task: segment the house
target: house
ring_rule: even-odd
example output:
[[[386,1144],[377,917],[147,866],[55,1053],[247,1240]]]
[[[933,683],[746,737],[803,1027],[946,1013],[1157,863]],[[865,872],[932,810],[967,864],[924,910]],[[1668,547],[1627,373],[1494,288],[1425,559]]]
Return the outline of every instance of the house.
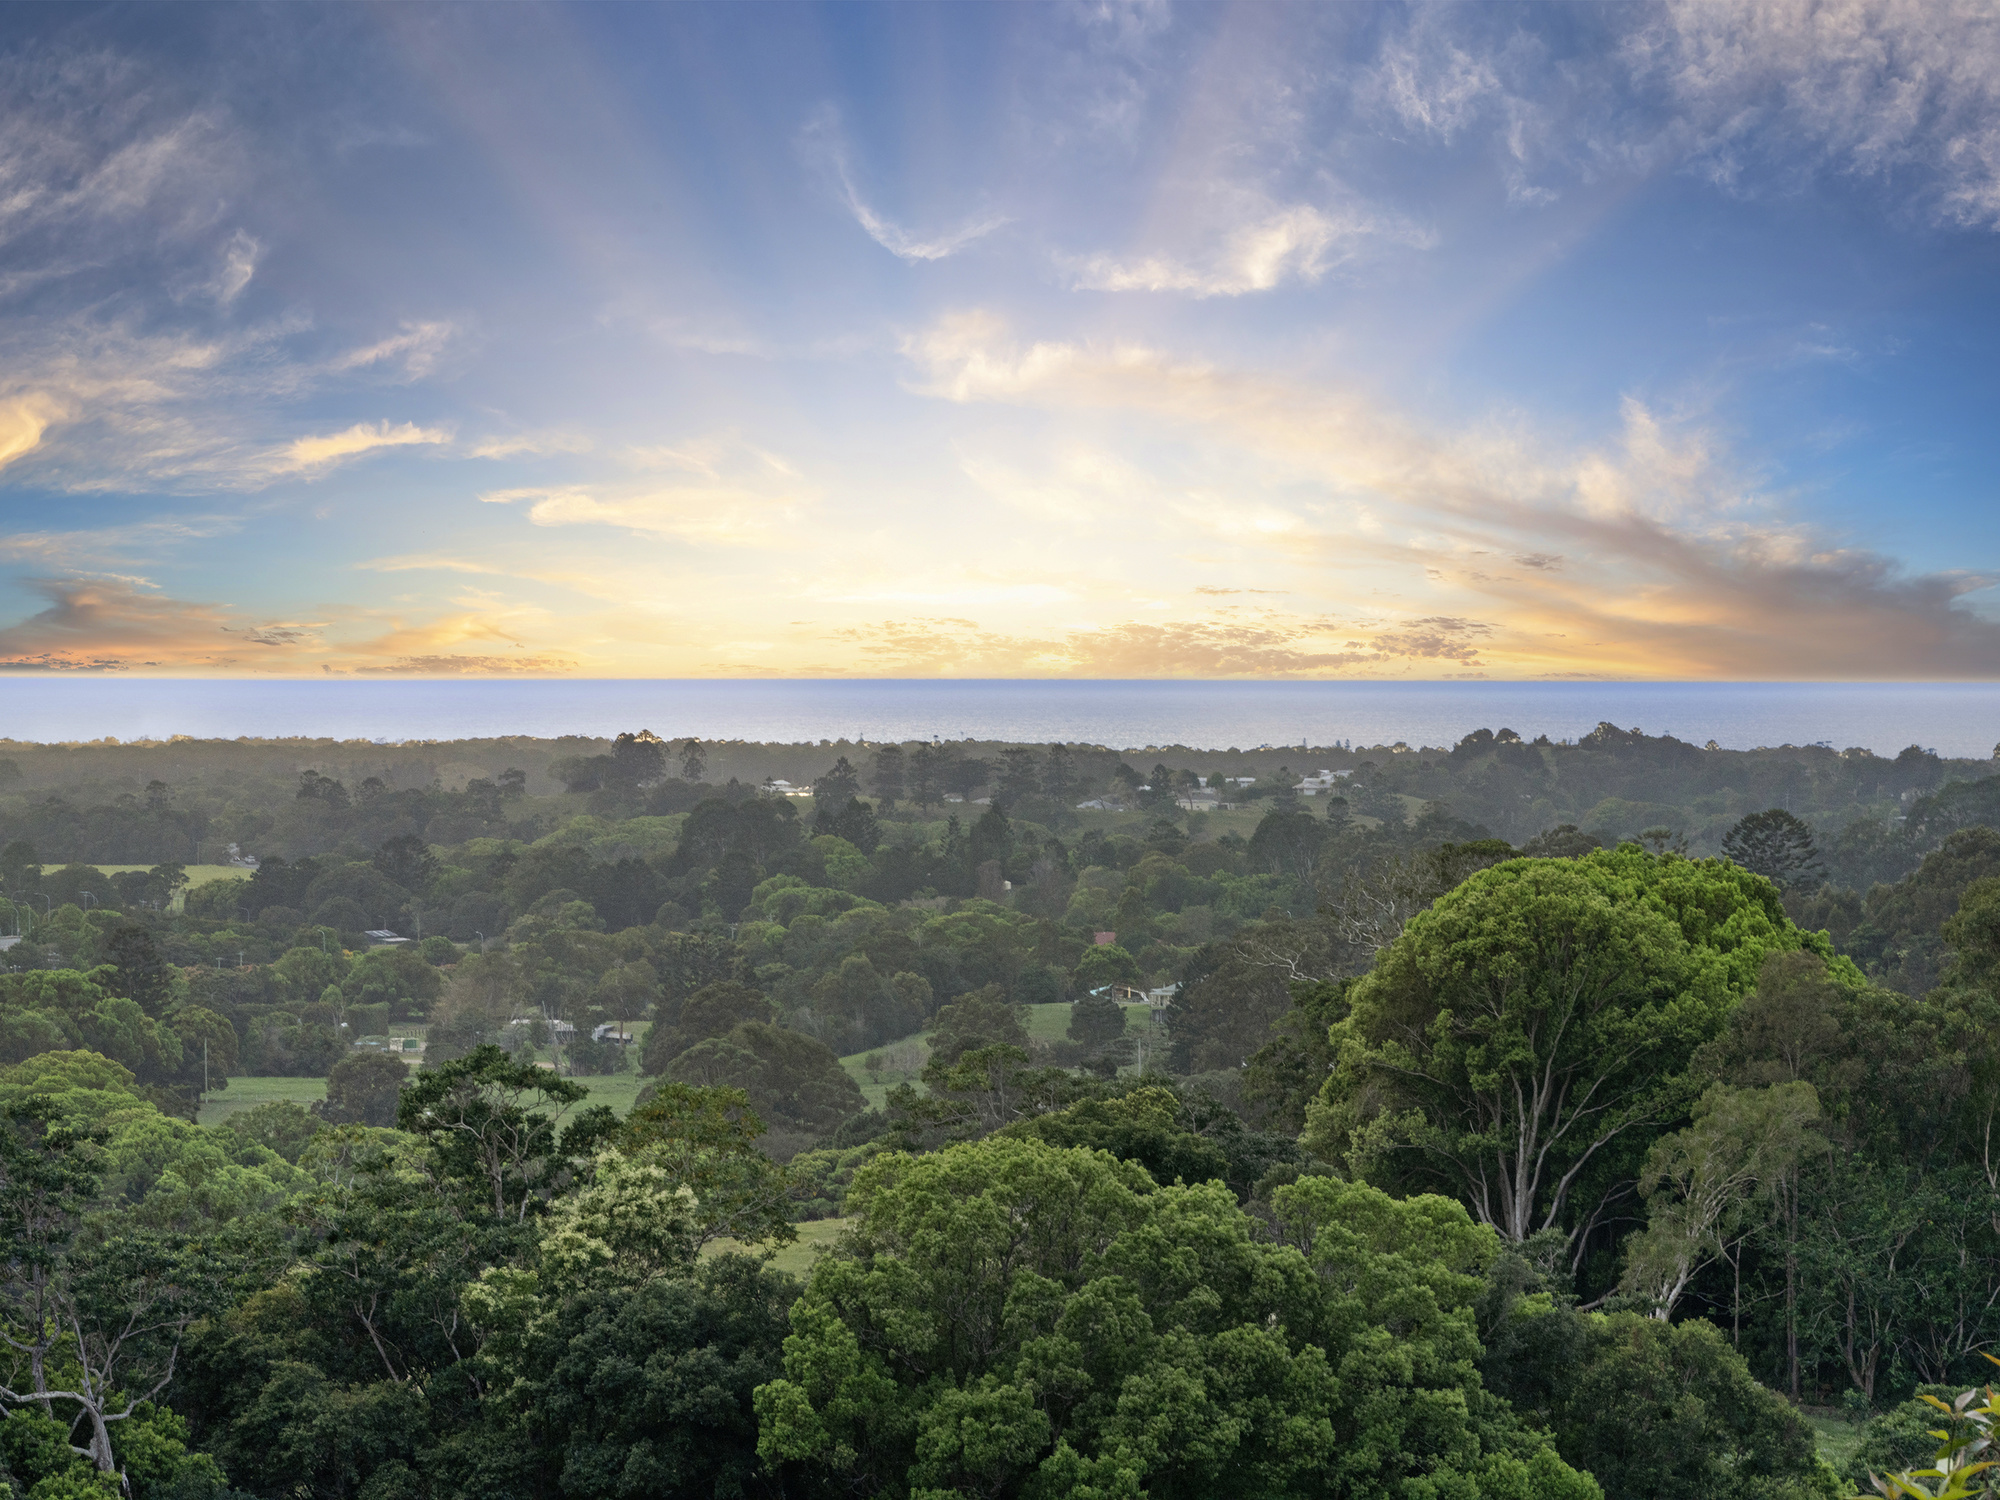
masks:
[[[1116,932],[1100,931],[1093,934],[1095,946],[1110,946],[1116,944]]]
[[[1178,985],[1170,985],[1145,991],[1144,998],[1149,1005],[1156,1007],[1163,1007],[1171,1004],[1178,990]]]
[[[558,1042],[566,1041],[576,1034],[577,1028],[571,1023],[561,1020],[544,1020],[538,1017],[517,1017],[508,1022],[509,1028],[527,1028],[539,1021],[547,1027],[548,1032],[552,1039]]]
[[[798,786],[782,778],[773,777],[766,780],[763,784],[763,790],[769,795],[799,798],[813,796],[811,786]]]
[[[1149,1003],[1146,998],[1147,992],[1125,983],[1097,987],[1089,992],[1094,996],[1108,994],[1120,1003],[1129,1004]]]
[[[593,1027],[590,1039],[594,1042],[612,1041],[622,1046],[629,1046],[634,1040],[634,1034],[620,1023],[606,1022]]]
[[[1302,796],[1313,796],[1325,792],[1332,792],[1340,781],[1350,776],[1352,772],[1347,770],[1337,771],[1323,769],[1299,781],[1294,788]]]
[[[411,939],[401,936],[390,930],[367,930],[364,935],[369,941],[371,947],[389,946],[409,943]]]

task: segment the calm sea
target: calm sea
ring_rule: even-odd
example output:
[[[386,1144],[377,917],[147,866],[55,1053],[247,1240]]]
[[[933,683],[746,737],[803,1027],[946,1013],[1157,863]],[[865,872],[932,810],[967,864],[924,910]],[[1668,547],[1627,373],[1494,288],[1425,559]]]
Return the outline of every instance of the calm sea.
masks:
[[[1335,743],[1449,745],[1479,726],[1573,739],[1602,721],[1732,748],[1823,742],[1891,754],[1914,742],[1948,756],[1988,758],[2000,739],[2000,684],[1411,683],[845,680],[841,681],[569,680],[278,681],[12,677],[0,680],[0,738],[45,742],[115,738],[310,736],[394,741],[502,736],[606,735],[644,727],[664,736],[784,742],[956,738],[1099,743],[1120,749],[1172,744],[1206,748]]]

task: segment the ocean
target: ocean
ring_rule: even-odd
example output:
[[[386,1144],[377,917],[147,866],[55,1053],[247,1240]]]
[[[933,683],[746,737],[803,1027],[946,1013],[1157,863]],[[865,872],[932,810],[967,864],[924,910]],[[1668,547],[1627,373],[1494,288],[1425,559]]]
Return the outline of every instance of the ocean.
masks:
[[[1123,750],[1177,744],[1200,749],[1334,743],[1448,746],[1479,727],[1573,740],[1602,721],[1728,748],[1820,743],[1893,754],[1914,742],[1948,757],[1990,758],[2000,737],[2000,683],[1548,683],[938,680],[260,680],[13,677],[0,680],[0,738],[22,741],[302,736],[389,741],[579,734],[599,737],[644,727],[669,738],[769,741],[960,739],[1093,743]]]

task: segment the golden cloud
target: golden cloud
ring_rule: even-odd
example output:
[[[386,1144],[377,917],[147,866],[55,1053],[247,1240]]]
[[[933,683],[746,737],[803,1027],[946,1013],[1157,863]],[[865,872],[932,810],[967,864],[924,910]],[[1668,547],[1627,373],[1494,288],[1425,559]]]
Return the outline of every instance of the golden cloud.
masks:
[[[50,398],[40,395],[24,395],[0,402],[0,468],[33,451],[41,442],[43,435],[58,415],[59,407]]]
[[[385,420],[373,425],[360,423],[334,434],[298,438],[284,449],[277,467],[282,472],[308,471],[322,468],[379,448],[418,445],[439,445],[451,442],[451,433],[442,429],[420,427],[409,421],[393,427]]]
[[[1632,676],[1713,678],[1988,677],[2000,672],[2000,627],[1959,602],[1993,581],[1969,574],[1906,575],[1890,558],[1841,546],[1796,523],[1729,464],[1715,436],[1697,426],[1673,425],[1628,399],[1617,440],[1579,453],[1509,427],[1431,434],[1354,391],[1292,384],[1180,359],[1142,345],[1048,341],[1015,345],[1000,320],[976,311],[943,319],[904,345],[923,378],[917,390],[958,403],[999,402],[1070,413],[1084,408],[1120,412],[1153,423],[1153,444],[1196,433],[1236,454],[1240,471],[1316,488],[1324,501],[1275,513],[1260,536],[1254,495],[1230,506],[1227,533],[1296,579],[1318,571],[1329,594],[1349,593],[1357,565],[1371,559],[1377,577],[1409,578],[1433,603],[1402,628],[1404,644],[1421,651],[1448,640],[1423,620],[1476,611],[1490,617],[1480,663],[1518,676],[1582,670]],[[1519,574],[1491,569],[1490,558],[1511,558]]]

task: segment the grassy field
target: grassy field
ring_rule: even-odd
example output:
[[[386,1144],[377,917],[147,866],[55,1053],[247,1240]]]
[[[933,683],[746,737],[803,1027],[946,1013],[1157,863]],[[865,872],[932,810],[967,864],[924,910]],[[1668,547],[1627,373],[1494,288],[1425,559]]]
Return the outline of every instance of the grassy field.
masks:
[[[198,1118],[201,1125],[218,1125],[235,1113],[269,1102],[289,1099],[305,1106],[324,1100],[327,1080],[320,1078],[233,1077],[228,1080],[226,1089],[212,1093],[203,1099]]]
[[[1807,1408],[1802,1408],[1802,1414],[1813,1431],[1819,1454],[1836,1469],[1843,1470],[1860,1443],[1861,1427],[1847,1420],[1845,1415],[1832,1408]]]
[[[291,1100],[307,1106],[325,1099],[327,1081],[323,1078],[231,1077],[225,1090],[214,1092],[203,1100],[198,1118],[201,1125],[217,1125],[239,1111],[277,1100]],[[632,1073],[575,1079],[591,1091],[584,1104],[608,1104],[621,1116],[630,1111],[638,1094],[648,1080]]]
[[[840,1218],[802,1222],[797,1225],[798,1237],[793,1244],[780,1248],[770,1262],[775,1268],[803,1278],[809,1271],[821,1247],[828,1245],[852,1223],[851,1219]],[[726,1250],[746,1248],[734,1241],[725,1239],[712,1242],[704,1248],[704,1255],[719,1254]]]
[[[929,1056],[928,1032],[923,1032],[840,1058],[843,1068],[861,1089],[869,1108],[884,1108],[888,1091],[902,1083],[916,1083]],[[1026,1027],[1031,1040],[1049,1042],[1065,1040],[1072,1010],[1067,1002],[1027,1006]],[[1149,1055],[1155,1045],[1164,1045],[1164,1033],[1157,1010],[1145,1004],[1125,1005],[1127,1034],[1140,1036]],[[872,1075],[865,1065],[870,1056],[880,1057],[882,1066]]]
[[[249,869],[226,865],[196,864],[183,866],[190,886],[196,886],[220,879],[231,878],[248,878],[253,872]],[[91,866],[107,875],[136,872],[141,873],[155,867],[148,865],[116,864],[99,864]]]
[[[583,1102],[584,1106],[601,1104],[608,1105],[620,1116],[627,1114],[636,1102],[637,1095],[651,1080],[634,1073],[597,1076],[578,1076],[573,1080],[589,1089],[589,1095]]]

